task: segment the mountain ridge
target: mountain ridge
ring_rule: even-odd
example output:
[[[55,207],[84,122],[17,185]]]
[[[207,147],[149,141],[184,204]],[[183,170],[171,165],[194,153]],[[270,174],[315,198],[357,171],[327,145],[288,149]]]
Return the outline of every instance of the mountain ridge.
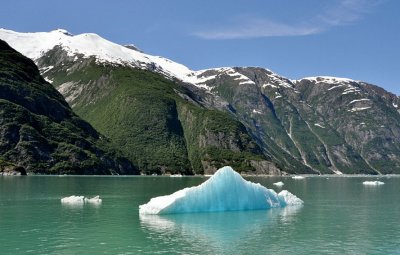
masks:
[[[68,49],[67,53],[71,55],[78,54],[83,54],[86,58],[94,56],[99,63],[105,62],[114,64],[127,65],[148,70],[155,71],[169,78],[175,78],[185,82],[200,86],[201,87],[202,82],[201,75],[206,72],[226,69],[247,68],[243,66],[221,67],[208,68],[197,70],[193,70],[184,65],[164,57],[147,54],[140,50],[135,45],[120,45],[103,38],[95,33],[86,33],[75,35],[64,29],[57,29],[47,32],[22,33],[0,28],[0,38],[8,42],[11,46],[19,51],[26,56],[36,61],[45,53],[57,46],[63,46]],[[359,82],[364,82],[359,80],[330,76],[324,76],[306,77],[298,79],[289,79],[282,76],[265,67],[253,66],[246,66],[249,68],[262,68],[268,72],[283,79],[286,79],[294,83],[302,80],[320,78],[328,78],[336,80]],[[97,48],[101,48],[100,52],[95,50]]]
[[[157,73],[171,81],[174,101],[179,97],[194,104],[212,110],[222,111],[240,121],[262,149],[264,155],[271,160],[283,171],[302,173],[366,173],[375,174],[400,172],[399,148],[395,145],[399,138],[399,110],[400,97],[383,89],[365,82],[344,78],[325,76],[307,77],[296,80],[288,79],[267,69],[258,67],[224,67],[193,71],[183,65],[161,57],[151,56],[113,43],[113,47],[121,47],[132,56],[139,53],[144,62],[134,61],[130,63],[99,61],[98,57],[71,51],[62,44],[58,44],[34,60],[41,69],[42,75],[54,85],[64,96],[72,107],[82,116],[96,122],[87,112],[97,101],[114,93],[112,88],[118,87],[122,80],[113,78],[116,70],[129,69],[123,76],[142,77],[151,77],[150,72]],[[141,80],[136,86],[146,85],[146,78]],[[62,34],[61,38],[68,37],[63,32],[57,31],[49,33]],[[100,37],[91,35],[88,39],[105,40]],[[37,51],[33,53],[25,49],[26,54],[38,55]],[[12,41],[18,46],[19,41],[15,37]],[[4,37],[4,29],[0,33],[0,38]],[[387,147],[387,151],[375,147]],[[14,36],[19,33],[7,31]],[[333,109],[332,105],[336,105],[339,110]]]

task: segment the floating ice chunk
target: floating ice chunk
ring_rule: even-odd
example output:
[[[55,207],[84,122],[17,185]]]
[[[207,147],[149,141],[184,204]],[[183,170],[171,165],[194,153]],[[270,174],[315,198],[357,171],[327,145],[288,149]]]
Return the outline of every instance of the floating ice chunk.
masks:
[[[86,198],[84,199],[85,203],[98,204],[102,203],[102,198],[101,200],[99,196],[96,196],[92,198]]]
[[[74,205],[82,205],[86,203],[95,204],[101,204],[102,200],[99,196],[94,196],[96,197],[89,198],[82,196],[78,196],[72,195],[74,196],[65,197],[61,199],[61,203],[65,204]]]
[[[306,177],[300,176],[293,176],[292,179],[297,179],[298,180],[303,179]]]
[[[376,186],[385,184],[384,182],[378,181],[364,181],[363,184],[365,185]]]
[[[65,197],[61,199],[61,203],[66,204],[83,204],[84,202],[84,196],[78,196],[72,195],[74,196]]]
[[[170,175],[170,177],[183,177],[182,174],[172,174],[174,175]]]
[[[280,187],[284,185],[285,184],[281,181],[279,182],[273,183],[273,185],[278,186]]]
[[[166,214],[196,212],[229,211],[266,209],[277,207],[283,207],[289,205],[299,205],[304,202],[288,191],[283,191],[278,194],[273,189],[268,189],[259,184],[244,180],[241,176],[230,167],[223,167],[216,172],[212,177],[197,187],[186,188],[169,195],[152,198],[147,204],[139,205],[139,210],[140,214]]]
[[[282,190],[278,195],[279,199],[284,202],[285,205],[299,205],[303,204],[303,201],[288,191],[286,190]]]

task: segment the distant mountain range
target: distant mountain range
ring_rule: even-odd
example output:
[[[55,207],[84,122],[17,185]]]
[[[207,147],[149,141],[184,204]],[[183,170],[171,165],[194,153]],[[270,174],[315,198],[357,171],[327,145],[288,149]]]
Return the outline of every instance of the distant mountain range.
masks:
[[[117,149],[143,173],[212,173],[222,165],[231,165],[239,171],[258,174],[305,173],[353,174],[357,173],[380,174],[400,173],[400,98],[376,86],[364,82],[334,77],[312,77],[299,80],[289,80],[269,70],[256,67],[231,67],[194,71],[185,66],[162,57],[153,56],[143,53],[133,46],[122,46],[108,41],[95,34],[83,34],[74,36],[64,30],[57,30],[46,33],[21,33],[0,29],[0,39],[5,40],[14,48],[34,61],[40,69],[41,75],[58,90],[77,114],[92,125],[95,129],[110,139],[112,146]]]

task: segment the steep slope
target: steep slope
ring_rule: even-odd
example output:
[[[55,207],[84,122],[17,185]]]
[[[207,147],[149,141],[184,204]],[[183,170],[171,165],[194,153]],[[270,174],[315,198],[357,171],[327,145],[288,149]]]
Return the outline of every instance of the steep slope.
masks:
[[[100,137],[98,133],[87,123],[76,116],[71,110],[61,95],[48,83],[41,77],[39,71],[33,62],[8,46],[5,42],[0,40],[0,161],[5,161],[23,167],[29,172],[55,174],[133,174],[137,173],[130,162],[108,147],[108,141]]]
[[[272,72],[261,68],[221,68],[203,71],[200,75],[206,82],[202,85],[212,93],[224,98],[235,108],[235,114],[263,141],[262,148],[270,147],[268,139],[272,139],[277,145],[295,159],[317,172],[322,173],[367,173],[371,174],[390,173],[400,173],[400,165],[398,159],[400,152],[398,145],[400,117],[398,106],[398,97],[375,86],[347,79],[328,77],[307,78],[296,81],[291,81]],[[281,162],[279,158],[270,150],[275,159]]]
[[[375,86],[363,82],[359,82],[351,80],[326,77],[315,77],[296,81],[296,88],[300,91],[303,96],[304,100],[311,104],[318,114],[323,115],[326,123],[337,131],[349,145],[353,147],[368,164],[371,168],[380,173],[388,174],[393,173],[399,173],[400,169],[400,116],[398,106],[398,97]]]
[[[97,129],[115,142],[129,159],[145,173],[182,173],[186,174],[201,173],[211,173],[223,165],[229,164],[235,166],[240,171],[255,171],[259,173],[268,173],[269,168],[276,169],[273,165],[262,163],[268,167],[262,167],[257,163],[266,159],[258,145],[251,138],[244,126],[226,113],[205,108],[201,101],[196,100],[188,89],[155,73],[130,67],[96,63],[95,59],[91,58],[77,62],[66,58],[63,62],[62,68],[55,68],[47,74],[57,88],[64,94],[78,114],[89,122]],[[38,63],[52,59],[61,59],[53,55],[49,58],[46,56],[38,60]],[[58,53],[52,51],[51,54],[63,55],[62,50],[57,49]]]

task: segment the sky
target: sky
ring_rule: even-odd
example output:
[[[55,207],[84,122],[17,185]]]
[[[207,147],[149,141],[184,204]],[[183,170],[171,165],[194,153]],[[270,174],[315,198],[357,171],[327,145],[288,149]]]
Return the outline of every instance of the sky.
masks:
[[[197,70],[215,67],[234,66],[257,66],[267,68],[290,79],[298,79],[311,76],[335,76],[365,81],[380,86],[393,93],[400,95],[400,1],[393,0],[230,0],[83,0],[56,1],[52,0],[2,0],[0,11],[0,27],[20,32],[40,32],[63,28],[74,34],[87,33],[96,33],[109,40],[121,44],[133,44],[148,54],[163,56]]]

